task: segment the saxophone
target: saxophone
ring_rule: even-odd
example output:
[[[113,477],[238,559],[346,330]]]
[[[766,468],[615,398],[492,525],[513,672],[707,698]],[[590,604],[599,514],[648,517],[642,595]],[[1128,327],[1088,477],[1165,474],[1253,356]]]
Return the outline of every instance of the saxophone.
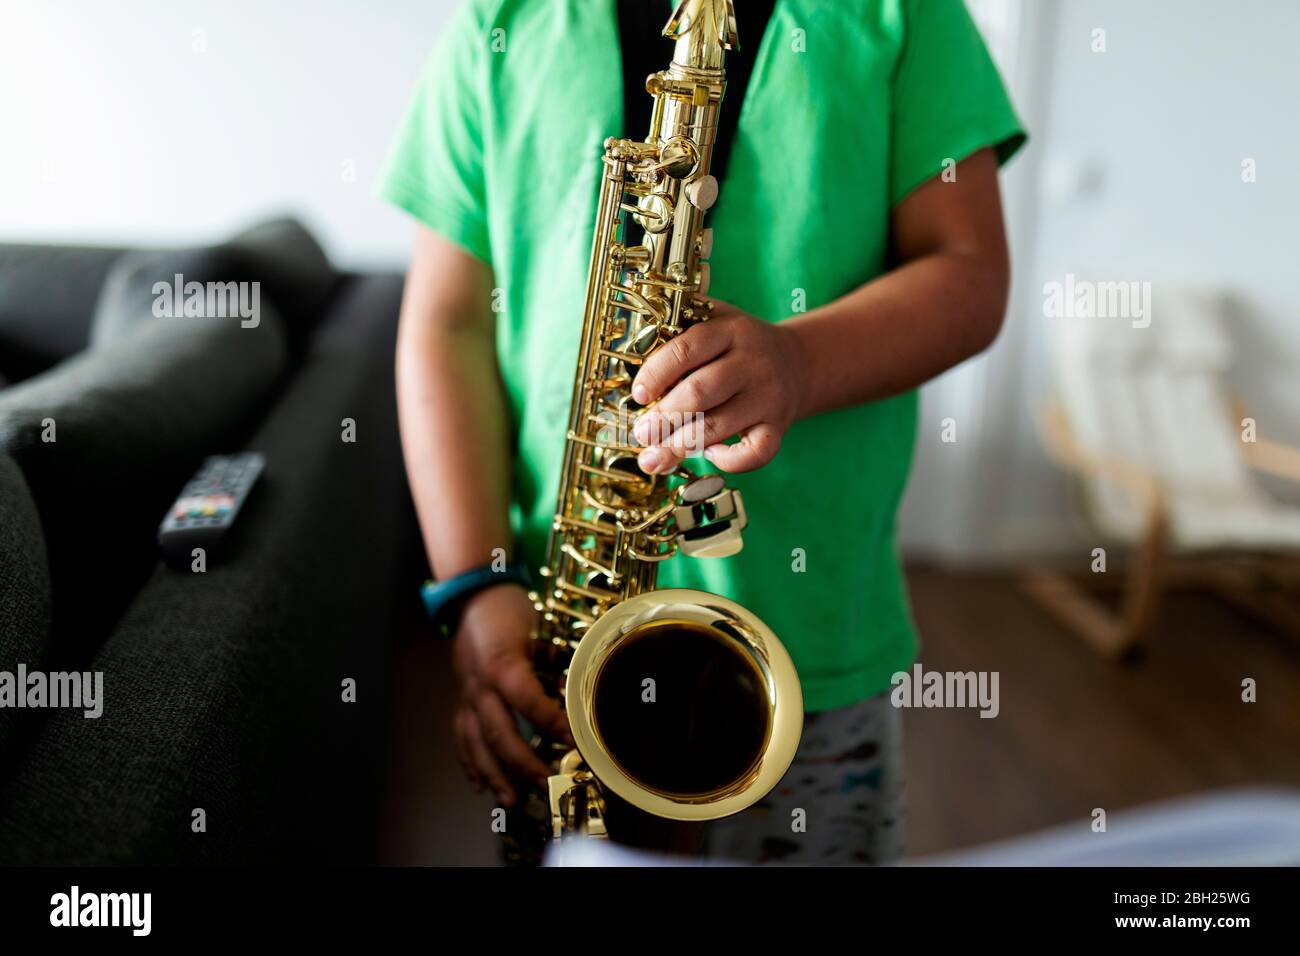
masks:
[[[682,0],[662,32],[677,43],[670,67],[647,78],[646,89],[655,101],[647,140],[607,139],[578,360],[548,557],[532,599],[538,612],[536,666],[545,683],[563,696],[576,748],[536,739],[534,745],[556,772],[548,780],[551,840],[575,834],[622,839],[612,804],[669,821],[708,821],[742,811],[775,787],[794,757],[802,727],[802,697],[795,668],[780,641],[756,615],[727,598],[697,590],[654,588],[659,564],[672,556],[723,557],[739,552],[746,515],[741,495],[716,474],[696,475],[683,467],[665,476],[646,475],[639,467],[630,425],[645,409],[633,400],[630,386],[641,363],[694,324],[709,320],[708,262],[713,235],[702,223],[719,190],[709,166],[725,84],[724,51],[738,48],[732,0]]]

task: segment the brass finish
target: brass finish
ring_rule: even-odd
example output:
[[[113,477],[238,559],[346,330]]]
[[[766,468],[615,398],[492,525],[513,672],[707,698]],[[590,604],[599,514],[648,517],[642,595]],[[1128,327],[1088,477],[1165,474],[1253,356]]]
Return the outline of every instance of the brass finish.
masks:
[[[738,552],[747,518],[741,495],[718,475],[697,476],[682,466],[670,476],[647,475],[639,469],[631,425],[644,409],[631,397],[631,383],[644,359],[711,313],[704,295],[713,235],[702,224],[719,191],[709,169],[725,85],[724,52],[738,47],[732,0],[682,0],[663,33],[677,42],[672,63],[645,83],[655,102],[648,140],[607,139],[575,381],[543,587],[532,595],[538,613],[539,673],[563,697],[577,748],[568,752],[551,740],[534,744],[557,771],[548,781],[551,837],[606,835],[606,796],[611,793],[637,811],[676,821],[702,821],[726,816],[750,806],[776,785],[794,757],[802,727],[802,697],[796,670],[780,641],[757,616],[733,601],[698,590],[655,590],[658,564],[676,554],[717,558]]]
[[[646,591],[606,611],[581,639],[570,666],[567,694],[570,724],[580,754],[600,784],[646,812],[673,820],[698,821],[720,818],[744,809],[772,789],[790,766],[799,742],[803,716],[801,695],[787,685],[795,671],[787,653],[773,633],[749,611],[731,600],[689,588]],[[710,741],[709,728],[689,727],[681,740],[662,733],[660,749],[675,753],[679,763],[668,765],[644,758],[643,752],[620,753],[613,742],[621,737],[634,740],[657,728],[638,727],[632,732],[618,720],[651,721],[635,711],[672,706],[667,702],[644,703],[640,698],[642,670],[648,675],[675,667],[683,673],[671,679],[692,681],[691,692],[705,692],[719,704],[713,717],[741,725],[717,727]],[[621,649],[625,655],[635,643],[661,641],[662,658],[652,649],[631,667],[635,685],[615,687],[609,692],[631,696],[636,702],[622,709],[602,704],[601,683],[609,680]],[[673,661],[669,635],[694,634],[696,646],[723,662],[716,672],[700,665],[700,656]],[[752,747],[739,747],[735,739],[747,731]],[[758,721],[746,722],[743,708],[751,704]],[[665,677],[656,676],[657,691],[664,693]],[[683,788],[679,780],[694,776],[697,782]],[[698,783],[715,769],[721,778]],[[651,770],[637,770],[637,758]],[[713,740],[722,745],[715,751],[707,745]],[[709,708],[706,700],[692,716]],[[687,753],[689,743],[696,743],[695,753]],[[680,764],[696,764],[689,773]],[[740,706],[722,707],[724,700]]]

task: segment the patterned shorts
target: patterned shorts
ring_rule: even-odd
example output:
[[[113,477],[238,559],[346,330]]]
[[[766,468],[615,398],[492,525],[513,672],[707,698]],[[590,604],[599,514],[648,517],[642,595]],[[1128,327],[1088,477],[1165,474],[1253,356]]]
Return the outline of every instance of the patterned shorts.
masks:
[[[809,865],[876,864],[897,861],[903,852],[901,716],[886,694],[843,708],[807,714],[799,748],[789,771],[771,794],[742,813],[704,825],[702,856],[715,861]],[[509,814],[510,822],[502,841],[503,861],[515,865],[537,865],[544,850],[549,812],[546,797],[535,789]]]
[[[888,863],[900,859],[903,851],[903,800],[901,716],[887,693],[844,708],[806,714],[803,735],[793,764],[781,782],[768,796],[740,814],[708,824],[705,830],[705,855],[714,859],[740,862],[823,865]]]

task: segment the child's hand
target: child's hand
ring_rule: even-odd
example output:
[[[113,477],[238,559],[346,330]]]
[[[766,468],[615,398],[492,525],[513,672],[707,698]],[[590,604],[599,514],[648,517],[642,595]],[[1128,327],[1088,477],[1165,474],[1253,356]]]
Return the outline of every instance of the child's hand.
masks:
[[[529,778],[542,787],[551,771],[521,736],[513,713],[523,714],[539,731],[571,743],[567,720],[560,702],[547,696],[534,671],[529,656],[529,636],[536,618],[532,603],[522,587],[502,584],[477,593],[465,607],[453,646],[453,663],[460,694],[453,727],[458,758],[469,781],[480,789],[485,785],[492,789],[503,806],[514,805],[518,795],[512,777]]]
[[[715,299],[713,318],[691,328],[654,353],[643,365],[633,383],[633,398],[641,404],[659,401],[637,421],[633,431],[638,443],[647,446],[637,459],[642,470],[653,475],[671,472],[683,458],[700,453],[722,471],[747,472],[769,463],[778,451],[783,434],[798,415],[803,401],[807,371],[803,349],[792,330],[763,321]],[[730,446],[722,443],[735,434],[741,441]]]

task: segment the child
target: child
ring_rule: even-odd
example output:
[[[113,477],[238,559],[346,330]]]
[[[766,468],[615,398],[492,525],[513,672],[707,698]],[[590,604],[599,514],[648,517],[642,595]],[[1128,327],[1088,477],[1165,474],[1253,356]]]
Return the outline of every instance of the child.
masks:
[[[741,554],[721,560],[672,559],[660,569],[659,587],[693,587],[729,596],[754,611],[781,637],[798,667],[808,714],[799,754],[784,780],[766,801],[708,830],[709,853],[729,858],[824,863],[890,861],[902,854],[899,716],[888,701],[891,674],[911,666],[917,646],[894,540],[894,520],[913,452],[918,385],[989,346],[1005,310],[1009,269],[996,171],[1025,138],[981,40],[960,0],[779,0],[765,29],[737,5],[741,52],[754,62],[743,104],[729,94],[721,107],[740,116],[721,195],[706,221],[716,236],[710,260],[715,317],[655,354],[636,377],[636,397],[664,410],[705,415],[704,458],[743,491],[750,519]],[[421,221],[403,303],[397,358],[402,435],[411,484],[434,576],[446,580],[486,565],[499,548],[535,569],[541,563],[552,515],[574,375],[604,138],[647,133],[625,128],[615,0],[472,0],[453,17],[427,67],[382,180],[382,194]],[[516,713],[557,736],[568,733],[561,705],[542,691],[526,652],[534,614],[521,584],[499,583],[473,592],[456,621],[454,659],[461,697],[453,734],[465,773],[509,807],[548,772],[517,731]],[[701,436],[677,434],[645,448],[639,462],[646,471],[669,471]]]

